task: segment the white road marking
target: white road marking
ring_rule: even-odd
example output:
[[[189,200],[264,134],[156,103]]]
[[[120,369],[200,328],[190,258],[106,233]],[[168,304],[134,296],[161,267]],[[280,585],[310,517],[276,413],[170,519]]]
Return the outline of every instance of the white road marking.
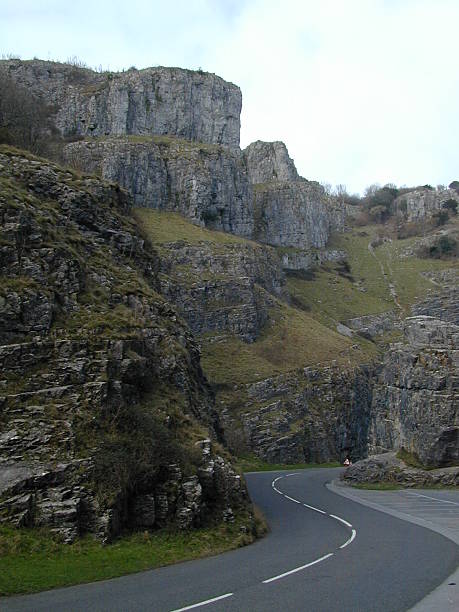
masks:
[[[326,512],[322,510],[312,506],[305,503],[303,503],[303,506],[312,510],[318,512],[322,514],[326,514]]]
[[[297,500],[285,494],[284,495],[285,497],[291,501],[292,501],[294,502],[299,504],[302,503]]]
[[[233,595],[233,593],[227,593],[227,594],[220,596],[204,601],[188,606],[178,609],[171,611],[174,612],[183,612],[187,610],[189,610],[202,606],[221,600],[229,597]]]
[[[329,514],[329,516],[339,521],[344,524],[350,528],[352,528],[352,526],[350,523],[343,519],[335,515],[331,514]]]
[[[288,477],[298,475],[298,473],[293,473],[285,475],[285,477]]]
[[[350,538],[342,545],[341,544],[340,549],[342,549],[346,547],[348,545],[355,539],[356,535],[356,530],[354,529],[352,529],[352,534]]]
[[[412,492],[407,492],[407,495],[413,495],[415,496],[424,498],[438,502],[450,504],[459,506],[459,503],[447,500],[444,500],[432,497],[425,495]]]
[[[335,553],[330,553],[314,561],[294,569],[266,580],[263,581],[264,584],[277,580],[307,568],[321,562],[330,557]]]

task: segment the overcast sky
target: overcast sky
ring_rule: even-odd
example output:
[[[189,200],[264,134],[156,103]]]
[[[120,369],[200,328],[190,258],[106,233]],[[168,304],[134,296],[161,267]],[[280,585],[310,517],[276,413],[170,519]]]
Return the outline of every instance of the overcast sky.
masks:
[[[457,152],[459,138],[459,0],[72,0],[0,0],[0,53],[61,60],[76,56],[88,64],[116,70],[133,66],[139,68],[160,65],[211,71],[241,86],[243,97],[241,147],[257,140],[284,140],[301,175],[307,178],[347,186],[349,191],[361,191],[370,183],[423,184],[447,183],[459,178]]]

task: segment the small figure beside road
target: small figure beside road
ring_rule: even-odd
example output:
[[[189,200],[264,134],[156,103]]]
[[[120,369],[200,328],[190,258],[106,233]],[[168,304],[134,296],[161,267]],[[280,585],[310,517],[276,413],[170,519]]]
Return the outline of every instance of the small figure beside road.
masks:
[[[347,467],[351,465],[352,464],[349,458],[350,457],[346,457],[343,463],[344,466]]]

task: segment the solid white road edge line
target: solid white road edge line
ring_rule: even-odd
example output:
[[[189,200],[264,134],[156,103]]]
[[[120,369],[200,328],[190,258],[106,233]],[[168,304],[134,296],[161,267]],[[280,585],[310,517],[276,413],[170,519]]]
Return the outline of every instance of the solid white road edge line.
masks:
[[[329,516],[339,521],[344,524],[350,528],[352,528],[352,526],[350,523],[343,519],[335,515],[331,514],[329,514]]]
[[[459,506],[459,503],[447,500],[444,500],[432,497],[425,495],[412,492],[407,492],[407,494],[412,495],[419,497],[425,498],[431,500],[433,500],[437,502],[440,502]]]
[[[352,542],[356,536],[356,530],[354,529],[352,529],[352,534],[350,538],[342,545],[338,548],[342,549],[344,548]]]
[[[233,595],[233,593],[227,593],[227,594],[203,601],[189,606],[174,610],[171,612],[182,612],[212,603],[229,597]]]
[[[322,510],[312,506],[305,503],[303,503],[303,506],[312,510],[318,512],[322,514],[326,514],[326,512]]]
[[[334,553],[330,553],[314,561],[294,569],[281,574],[266,580],[262,581],[264,585],[265,584],[269,583],[287,576],[300,571],[321,562],[334,555]]]

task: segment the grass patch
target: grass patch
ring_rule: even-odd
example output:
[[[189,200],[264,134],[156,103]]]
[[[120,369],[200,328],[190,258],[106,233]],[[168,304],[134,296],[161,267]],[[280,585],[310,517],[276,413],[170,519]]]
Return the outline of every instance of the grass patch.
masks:
[[[270,314],[271,320],[254,343],[248,344],[235,337],[228,337],[221,341],[214,342],[204,339],[202,349],[202,363],[204,371],[213,384],[230,384],[250,382],[310,365],[329,362],[334,360],[345,365],[360,363],[366,360],[369,352],[376,350],[371,343],[363,339],[357,340],[364,349],[358,348],[356,339],[351,340],[324,326],[307,313],[280,303]]]
[[[153,244],[160,244],[178,241],[182,240],[190,244],[196,244],[201,242],[205,242],[217,244],[249,244],[256,247],[261,248],[258,244],[237,236],[219,231],[206,229],[193,224],[178,213],[160,211],[144,208],[134,208],[133,214],[142,230]]]
[[[255,528],[250,528],[251,520],[248,515],[238,517],[234,523],[222,523],[217,526],[184,532],[162,530],[152,533],[146,532],[124,537],[112,544],[104,546],[92,538],[87,537],[71,545],[60,544],[50,533],[42,530],[19,530],[0,526],[0,595],[11,595],[21,593],[30,593],[53,588],[107,579],[183,561],[214,555],[248,544],[265,531],[266,526],[259,511],[255,518]]]
[[[351,484],[352,488],[360,489],[365,490],[376,490],[380,491],[399,490],[403,489],[404,487],[398,484],[387,482],[379,482],[377,483],[363,483]]]
[[[403,310],[408,314],[410,306],[421,296],[425,296],[437,287],[422,274],[428,272],[434,272],[453,267],[458,267],[458,263],[439,260],[427,260],[413,255],[407,257],[406,252],[414,248],[417,238],[387,241],[373,248],[374,255],[368,248],[370,241],[377,245],[376,236],[381,230],[380,226],[367,226],[363,232],[361,228],[348,233],[333,235],[328,247],[347,251],[348,272],[343,275],[342,264],[327,264],[316,270],[313,279],[305,279],[298,275],[288,274],[287,284],[289,291],[304,307],[308,308],[312,316],[324,324],[333,327],[337,322],[361,316],[385,312],[397,308],[389,288],[389,282],[393,284]]]

